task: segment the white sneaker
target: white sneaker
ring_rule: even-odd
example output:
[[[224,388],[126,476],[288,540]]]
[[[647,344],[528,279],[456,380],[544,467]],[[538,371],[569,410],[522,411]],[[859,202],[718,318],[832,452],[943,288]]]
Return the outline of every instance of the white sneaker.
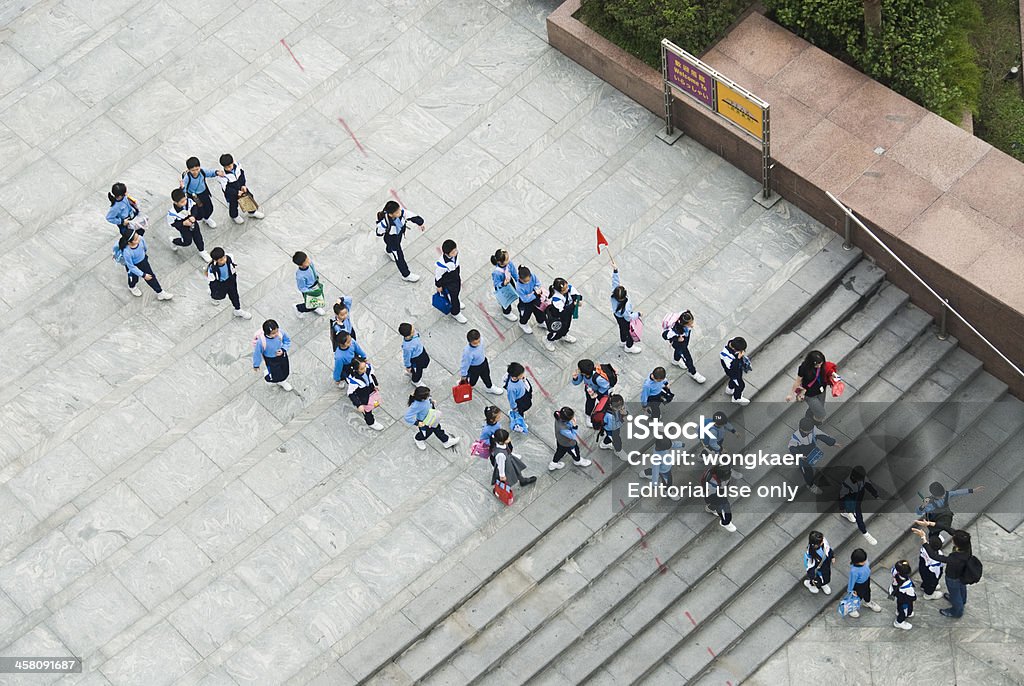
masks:
[[[419,450],[426,450],[426,448],[425,441],[414,439],[414,443]]]
[[[180,246],[177,245],[174,241],[180,238],[178,237],[180,236],[173,235],[169,236],[171,248],[173,252],[177,252]]]
[[[733,393],[733,391],[727,386],[724,391],[724,394],[728,396],[731,396]]]
[[[461,437],[449,437],[448,441],[446,441],[441,445],[445,448],[451,448],[457,445],[461,441]]]
[[[555,352],[555,347],[552,341],[545,339],[543,341],[543,345],[546,350],[550,352]]]
[[[553,471],[563,469],[565,466],[564,462],[555,462],[553,461],[549,463],[548,468],[549,471]]]
[[[831,595],[832,591],[832,590],[830,586],[831,585],[825,584],[821,586],[821,591],[826,595]]]
[[[894,621],[893,626],[900,629],[905,630],[909,630],[914,626],[910,623],[905,621],[904,622]]]
[[[411,273],[407,276],[403,276],[402,279],[408,282],[412,282],[414,283],[419,281],[420,279],[419,275]]]
[[[601,441],[598,445],[599,449],[608,450],[613,449],[613,443],[609,441],[610,442]]]
[[[696,373],[690,374],[691,378],[697,382],[698,384],[702,384],[706,382],[706,377],[698,372],[694,372]],[[683,366],[685,369],[685,364]]]
[[[456,321],[461,324],[466,324],[468,321],[466,317],[460,312],[459,314],[452,315],[455,320]]]
[[[613,452],[617,458],[623,461],[627,461],[628,460],[628,456],[626,452],[622,450],[618,451]]]
[[[745,406],[749,404],[750,400],[746,398],[742,397],[737,399],[733,398],[731,401],[732,403],[742,405],[740,406]]]
[[[817,495],[821,495],[823,491],[822,490],[822,489],[815,484],[812,484],[812,485],[808,487],[809,491],[814,494]]]
[[[514,312],[506,313],[502,313],[502,316],[508,320],[513,322],[518,321],[518,315]]]
[[[315,314],[322,316],[326,313],[325,312],[324,308],[320,307],[314,309]]]
[[[591,460],[584,458],[579,459],[581,460],[573,460],[573,464],[578,467],[586,467],[592,464]]]
[[[237,224],[244,224],[245,222],[244,218],[240,215],[237,216],[233,218],[232,217],[233,222]]]
[[[686,369],[686,365],[684,360],[680,359],[681,360],[673,360],[672,364],[679,367],[683,369]]]
[[[877,540],[868,532],[863,534],[864,539],[871,545],[875,545],[877,544]]]
[[[173,299],[174,295],[165,291],[162,291],[156,295],[157,300],[164,301]]]
[[[212,262],[212,258],[208,252],[204,250],[198,252],[200,256],[204,261],[204,262],[208,263]]]
[[[375,422],[374,424],[369,425],[369,426],[372,430],[379,431],[383,431],[385,427],[380,423],[379,422]]]
[[[632,354],[638,354],[642,352],[642,346],[639,344],[635,344],[632,346],[625,348],[625,352]]]
[[[140,288],[136,286],[137,287],[131,287],[130,286],[129,291],[132,295],[136,297],[140,297],[142,296],[142,292]]]
[[[219,307],[223,304],[223,300],[219,301],[211,298],[210,302],[211,306],[215,307]]]
[[[525,334],[529,335],[533,333],[533,329],[531,328],[529,324],[520,324],[520,327],[524,334]]]
[[[485,391],[494,395],[501,395],[505,392],[502,389],[494,386],[485,387]]]
[[[840,512],[840,515],[852,523],[856,523],[856,519],[854,515],[850,513],[844,512]]]
[[[392,252],[385,251],[385,256],[394,262],[397,262],[397,256]]]
[[[802,584],[813,594],[819,594],[819,589],[813,585],[810,581],[805,579]]]
[[[211,217],[204,220],[203,220],[206,225],[211,229],[215,229],[217,226],[216,222]]]
[[[233,311],[234,317],[238,317],[249,321],[252,317],[251,313],[244,310],[238,309]]]
[[[923,594],[922,597],[928,600],[938,600],[943,598],[943,592],[937,590],[929,594]]]
[[[876,602],[866,602],[862,603],[863,606],[868,608],[875,612],[882,612],[882,607]]]
[[[248,215],[255,219],[262,219],[266,218],[264,212],[260,210],[256,210]]]
[[[727,524],[721,524],[720,522],[720,526],[729,532],[734,532],[737,530],[736,526],[732,523],[731,522]]]
[[[284,391],[287,392],[291,392],[293,389],[292,385],[286,380],[277,383],[277,385]]]
[[[619,345],[621,348],[625,349],[626,347],[626,343],[624,342],[620,342]]]
[[[859,618],[860,616],[859,612],[857,611],[852,611],[847,614],[848,617],[853,618]]]
[[[565,334],[560,340],[568,344],[576,343],[577,339],[573,335]]]

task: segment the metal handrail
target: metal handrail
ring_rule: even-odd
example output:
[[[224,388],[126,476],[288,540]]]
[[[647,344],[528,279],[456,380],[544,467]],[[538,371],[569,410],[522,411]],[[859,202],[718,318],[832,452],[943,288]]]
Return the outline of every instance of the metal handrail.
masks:
[[[948,299],[944,298],[938,293],[902,259],[898,256],[846,206],[829,191],[825,191],[826,195],[842,210],[845,216],[843,250],[850,250],[853,246],[851,239],[851,220],[857,224],[864,232],[901,266],[942,305],[940,324],[939,338],[944,340],[948,337],[947,328],[947,313],[951,312],[956,317],[1015,371],[1024,378],[1024,370],[1012,361],[950,304]]]

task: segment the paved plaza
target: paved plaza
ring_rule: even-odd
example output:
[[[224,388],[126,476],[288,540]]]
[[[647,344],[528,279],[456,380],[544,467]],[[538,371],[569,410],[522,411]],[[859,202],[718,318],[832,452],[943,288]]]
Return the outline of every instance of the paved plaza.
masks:
[[[656,137],[663,122],[547,45],[544,20],[556,0],[257,0],[250,2],[87,0],[0,2],[0,211],[0,318],[7,339],[0,388],[0,656],[83,656],[83,675],[0,676],[0,684],[348,684],[357,681],[339,659],[562,478],[600,481],[603,470],[549,472],[551,410],[567,403],[582,411],[582,393],[568,381],[580,356],[615,362],[631,395],[654,366],[671,361],[655,330],[665,311],[692,308],[702,326],[694,347],[699,366],[717,381],[717,349],[737,326],[762,307],[768,324],[781,295],[808,297],[788,280],[838,238],[785,200],[767,211],[752,200],[761,185],[685,137],[669,147]],[[987,575],[962,622],[896,636],[872,616],[850,630],[833,615],[819,617],[751,679],[751,684],[808,684],[808,671],[837,684],[947,683],[950,668],[966,683],[1012,684],[1024,681],[1021,538],[983,519],[972,528],[983,549]],[[446,237],[460,244],[465,314],[484,337],[496,377],[511,360],[525,363],[537,389],[534,433],[516,444],[539,481],[507,509],[489,493],[490,465],[466,453],[482,422],[483,399],[456,408],[450,396],[467,330],[430,307],[432,265]],[[211,304],[201,259],[188,248],[172,253],[162,219],[187,157],[196,154],[209,169],[225,151],[238,159],[267,218],[234,225],[217,191],[216,229],[203,229],[208,244],[233,254],[248,323]],[[310,253],[330,300],[351,295],[355,328],[381,383],[383,433],[371,432],[330,377],[333,360],[326,318],[297,317],[293,251]],[[565,276],[585,295],[575,343],[550,352],[499,315],[491,292],[489,255],[503,246],[545,282]],[[122,180],[155,223],[147,234],[153,268],[174,299],[133,298],[110,255],[117,231],[104,221],[110,184]],[[426,375],[449,432],[464,439],[456,450],[414,450],[411,429],[401,421],[410,386],[402,370],[398,324],[414,321],[434,362]],[[623,355],[609,308],[610,268],[594,248],[595,225],[607,234],[635,307],[652,316],[643,354]],[[403,283],[373,231],[374,213],[393,197],[426,219],[426,232],[411,231],[404,245],[418,284]],[[253,333],[264,319],[275,318],[292,337],[292,394],[272,387],[251,371]],[[692,382],[682,378],[678,395],[696,397]]]

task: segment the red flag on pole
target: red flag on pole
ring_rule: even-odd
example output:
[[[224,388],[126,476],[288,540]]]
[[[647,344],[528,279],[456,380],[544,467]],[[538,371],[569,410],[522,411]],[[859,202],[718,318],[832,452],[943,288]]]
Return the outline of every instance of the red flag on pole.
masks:
[[[608,246],[609,244],[607,240],[598,226],[596,231],[597,243],[597,252],[599,256],[601,253],[601,245]]]

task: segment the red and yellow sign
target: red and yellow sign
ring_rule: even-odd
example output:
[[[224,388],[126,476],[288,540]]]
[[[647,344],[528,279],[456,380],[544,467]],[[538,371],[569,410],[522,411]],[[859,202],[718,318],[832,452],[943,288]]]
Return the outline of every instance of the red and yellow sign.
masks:
[[[720,114],[758,139],[763,139],[763,110],[761,105],[754,102],[719,80],[716,82],[716,111]]]

